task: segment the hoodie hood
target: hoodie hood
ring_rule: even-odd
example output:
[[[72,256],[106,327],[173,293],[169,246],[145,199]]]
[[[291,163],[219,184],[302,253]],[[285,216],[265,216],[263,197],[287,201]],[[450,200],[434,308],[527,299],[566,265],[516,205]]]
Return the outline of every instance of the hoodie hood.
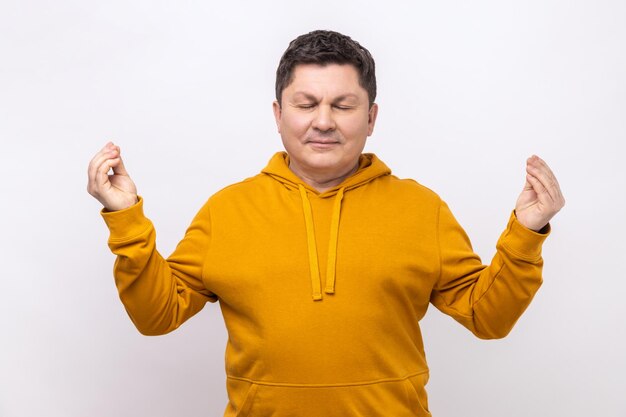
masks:
[[[388,175],[392,172],[386,165],[373,154],[362,154],[359,159],[359,165],[357,171],[338,185],[324,192],[320,193],[297,176],[289,167],[289,155],[285,152],[279,152],[274,155],[263,172],[282,184],[287,188],[299,192],[302,204],[303,215],[306,231],[310,275],[313,301],[322,301],[321,280],[318,254],[313,217],[313,213],[309,199],[309,193],[322,198],[330,198],[334,196],[334,200],[329,237],[326,277],[326,285],[324,292],[328,294],[334,294],[335,290],[337,246],[341,213],[342,201],[346,192],[364,185],[382,176]]]

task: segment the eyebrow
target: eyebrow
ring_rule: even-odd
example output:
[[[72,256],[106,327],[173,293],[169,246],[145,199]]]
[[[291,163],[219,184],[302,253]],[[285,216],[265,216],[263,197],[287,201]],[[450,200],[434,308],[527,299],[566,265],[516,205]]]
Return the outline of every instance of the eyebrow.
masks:
[[[304,98],[315,101],[319,100],[315,96],[311,94],[306,92],[298,91],[293,94],[293,97],[296,98],[299,96],[303,96]],[[351,93],[347,93],[339,96],[332,101],[335,102],[341,101],[347,99],[356,99],[358,102],[358,96],[355,94]]]

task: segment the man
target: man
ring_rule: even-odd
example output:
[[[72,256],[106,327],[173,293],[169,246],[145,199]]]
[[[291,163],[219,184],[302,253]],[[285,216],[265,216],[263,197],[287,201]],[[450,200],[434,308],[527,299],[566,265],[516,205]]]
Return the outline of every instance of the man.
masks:
[[[94,157],[89,166],[89,192],[104,204],[103,216],[111,232],[109,246],[117,256],[114,273],[121,298],[133,322],[142,334],[153,335],[171,332],[210,302],[219,301],[229,335],[226,356],[228,403],[224,416],[429,416],[425,386],[429,376],[418,322],[431,303],[482,338],[505,337],[541,285],[541,245],[549,231],[548,221],[565,205],[556,179],[544,161],[535,156],[528,158],[526,182],[490,266],[482,266],[466,235],[437,194],[411,180],[397,179],[376,155],[362,153],[367,137],[372,134],[377,114],[374,62],[368,51],[345,35],[319,30],[293,40],[279,63],[273,111],[287,153],[277,153],[259,175],[219,191],[202,207],[173,254],[165,261],[156,250],[154,228],[141,209],[143,202],[124,167],[118,147],[109,143]]]

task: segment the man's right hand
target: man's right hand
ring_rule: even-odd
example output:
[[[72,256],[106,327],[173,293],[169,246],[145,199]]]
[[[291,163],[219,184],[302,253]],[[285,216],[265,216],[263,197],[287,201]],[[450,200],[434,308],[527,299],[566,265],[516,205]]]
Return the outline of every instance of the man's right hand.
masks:
[[[137,190],[135,185],[128,174],[125,168],[121,157],[120,148],[109,141],[94,157],[91,161],[88,168],[88,182],[87,191],[95,198],[102,203],[105,209],[109,211],[117,211],[130,207],[138,202]],[[111,168],[113,173],[109,174]]]

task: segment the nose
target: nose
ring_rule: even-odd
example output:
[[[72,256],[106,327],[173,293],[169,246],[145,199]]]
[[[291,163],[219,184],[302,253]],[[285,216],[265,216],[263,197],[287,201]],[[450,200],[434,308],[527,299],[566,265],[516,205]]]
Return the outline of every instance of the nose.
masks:
[[[332,111],[331,105],[318,105],[313,122],[312,127],[320,131],[330,131],[334,130],[336,126]]]

